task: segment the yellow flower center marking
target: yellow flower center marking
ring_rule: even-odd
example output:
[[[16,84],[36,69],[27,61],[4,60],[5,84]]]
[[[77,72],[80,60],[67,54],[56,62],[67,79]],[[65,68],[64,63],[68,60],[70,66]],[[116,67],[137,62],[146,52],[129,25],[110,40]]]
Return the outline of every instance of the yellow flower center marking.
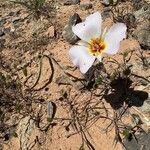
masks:
[[[91,39],[89,43],[89,48],[88,46],[89,50],[89,53],[93,55],[94,56],[100,55],[104,50],[106,48],[106,44],[105,44],[104,40],[98,38],[95,38]]]

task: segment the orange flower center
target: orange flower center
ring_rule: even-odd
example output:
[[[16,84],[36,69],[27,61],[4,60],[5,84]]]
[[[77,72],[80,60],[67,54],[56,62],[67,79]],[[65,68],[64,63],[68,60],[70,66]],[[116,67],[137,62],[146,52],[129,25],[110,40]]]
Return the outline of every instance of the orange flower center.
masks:
[[[98,38],[94,38],[90,40],[89,45],[89,53],[93,55],[94,56],[100,55],[104,50],[106,48],[106,44],[105,44],[104,40]]]

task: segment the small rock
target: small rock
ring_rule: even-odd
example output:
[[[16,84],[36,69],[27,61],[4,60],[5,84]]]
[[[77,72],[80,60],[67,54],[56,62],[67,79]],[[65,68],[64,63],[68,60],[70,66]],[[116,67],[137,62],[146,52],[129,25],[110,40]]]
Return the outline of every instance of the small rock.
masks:
[[[75,87],[76,90],[81,90],[85,88],[85,85],[84,84],[80,82],[76,82]]]
[[[146,9],[143,7],[137,11],[134,12],[134,14],[137,20],[140,20],[138,19],[143,18],[145,20],[146,19],[150,20],[150,7],[147,9]]]
[[[92,4],[90,3],[86,3],[88,4],[81,4],[80,6],[81,10],[84,10],[82,11],[87,10],[92,8]]]
[[[131,25],[133,27],[135,25],[136,19],[134,15],[135,14],[127,13],[128,14],[124,15],[124,20],[126,24],[129,28]]]
[[[144,101],[143,105],[140,107],[137,108],[143,112],[148,113],[150,114],[150,96],[148,99]]]
[[[138,107],[133,107],[135,111],[136,110],[138,112],[141,117],[142,122],[144,123],[148,126],[150,126],[150,97],[148,97],[144,102],[142,106]]]
[[[22,19],[19,17],[15,17],[17,18],[13,18],[12,21],[15,25],[16,24]]]
[[[137,114],[131,114],[132,118],[133,126],[132,124],[133,127],[138,125],[142,124],[142,121],[139,115]]]
[[[116,5],[118,1],[119,0],[103,0],[102,3],[103,4],[106,6],[112,5]]]
[[[55,30],[54,26],[50,26],[47,31],[46,34],[47,35],[50,37],[54,37],[55,35]]]
[[[4,136],[4,141],[8,141],[9,140],[11,135],[8,133],[7,132]]]
[[[0,37],[4,36],[5,34],[3,30],[1,28],[0,30]]]
[[[15,14],[15,12],[11,12],[7,15],[10,16],[14,16]]]
[[[0,19],[0,26],[2,26],[6,23],[6,19]]]
[[[104,8],[101,14],[103,19],[105,19],[109,17],[110,17],[110,15],[111,9],[109,7],[105,7],[107,8]]]
[[[142,5],[141,0],[132,0],[133,6],[134,9],[137,10],[138,10],[142,8]]]
[[[135,10],[139,10],[143,7],[147,7],[148,5],[149,4],[144,1],[140,0],[132,0],[133,6],[133,7]]]
[[[146,20],[144,19],[150,20],[150,5],[149,4],[145,2],[140,0],[141,1],[135,0],[133,1],[138,1],[138,4],[137,2],[133,3],[133,6],[136,11],[134,11],[134,14],[137,20],[142,19]]]
[[[140,45],[145,49],[150,49],[150,24],[148,25],[145,24],[143,25],[142,26],[135,30],[134,34],[135,38],[139,41]]]
[[[69,80],[66,76],[62,75],[63,76],[59,76],[58,79],[57,77],[55,82],[59,85],[63,85],[61,84],[65,85],[70,84]]]
[[[48,109],[47,107],[48,113],[48,118],[49,118],[53,119],[56,113],[56,104],[53,102],[49,101],[48,104]]]
[[[3,49],[6,41],[5,39],[0,39],[0,51]]]
[[[80,2],[80,0],[66,0],[64,3],[64,5],[73,5],[81,3]]]
[[[123,142],[126,148],[126,150],[150,150],[150,144],[149,146],[150,140],[150,130],[148,130],[147,134],[146,132],[142,132],[135,135],[135,137],[133,137],[130,141],[126,139],[123,140]],[[135,138],[136,136],[136,140]]]
[[[79,39],[73,32],[72,30],[72,26],[78,24],[76,23],[80,23],[82,21],[78,14],[76,12],[74,15],[70,17],[68,25],[66,25],[62,34],[65,40],[71,44],[75,44]]]
[[[72,26],[77,24],[78,23],[82,22],[81,18],[80,17],[77,13],[74,13],[74,15],[70,17],[69,21],[69,25]]]
[[[21,144],[20,146],[22,150],[27,150],[30,143],[29,144],[30,136],[34,126],[34,121],[29,117],[31,116],[27,117],[26,117],[21,120],[18,126],[17,130],[17,134]]]
[[[11,28],[9,27],[5,28],[4,29],[4,33],[8,34],[9,33],[11,32]]]

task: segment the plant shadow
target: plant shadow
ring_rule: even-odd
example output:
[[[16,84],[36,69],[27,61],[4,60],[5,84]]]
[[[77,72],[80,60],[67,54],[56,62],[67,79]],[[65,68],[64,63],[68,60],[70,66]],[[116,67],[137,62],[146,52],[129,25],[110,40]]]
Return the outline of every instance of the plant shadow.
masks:
[[[133,90],[135,89],[131,88],[132,80],[129,78],[122,78],[120,77],[114,80],[110,83],[111,88],[111,92],[110,90],[106,90],[104,97],[107,103],[108,102],[114,110],[121,108],[124,104],[125,103],[130,107],[134,106],[138,107],[142,106],[144,102],[148,97],[148,93],[143,91],[137,90]]]

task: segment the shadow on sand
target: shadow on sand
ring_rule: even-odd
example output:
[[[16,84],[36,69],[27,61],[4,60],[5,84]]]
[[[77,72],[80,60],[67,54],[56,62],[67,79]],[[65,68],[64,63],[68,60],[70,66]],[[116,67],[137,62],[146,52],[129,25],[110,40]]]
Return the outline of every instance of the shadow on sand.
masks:
[[[121,108],[123,106],[124,102],[130,106],[128,107],[134,106],[138,107],[142,106],[144,102],[148,97],[148,93],[143,91],[135,90],[132,88],[130,88],[132,83],[131,79],[127,78],[120,78],[113,80],[110,85],[112,89],[112,91],[111,92],[107,91],[106,92],[104,97],[106,101],[106,102],[111,103],[109,104],[113,107],[111,108],[117,109]]]

